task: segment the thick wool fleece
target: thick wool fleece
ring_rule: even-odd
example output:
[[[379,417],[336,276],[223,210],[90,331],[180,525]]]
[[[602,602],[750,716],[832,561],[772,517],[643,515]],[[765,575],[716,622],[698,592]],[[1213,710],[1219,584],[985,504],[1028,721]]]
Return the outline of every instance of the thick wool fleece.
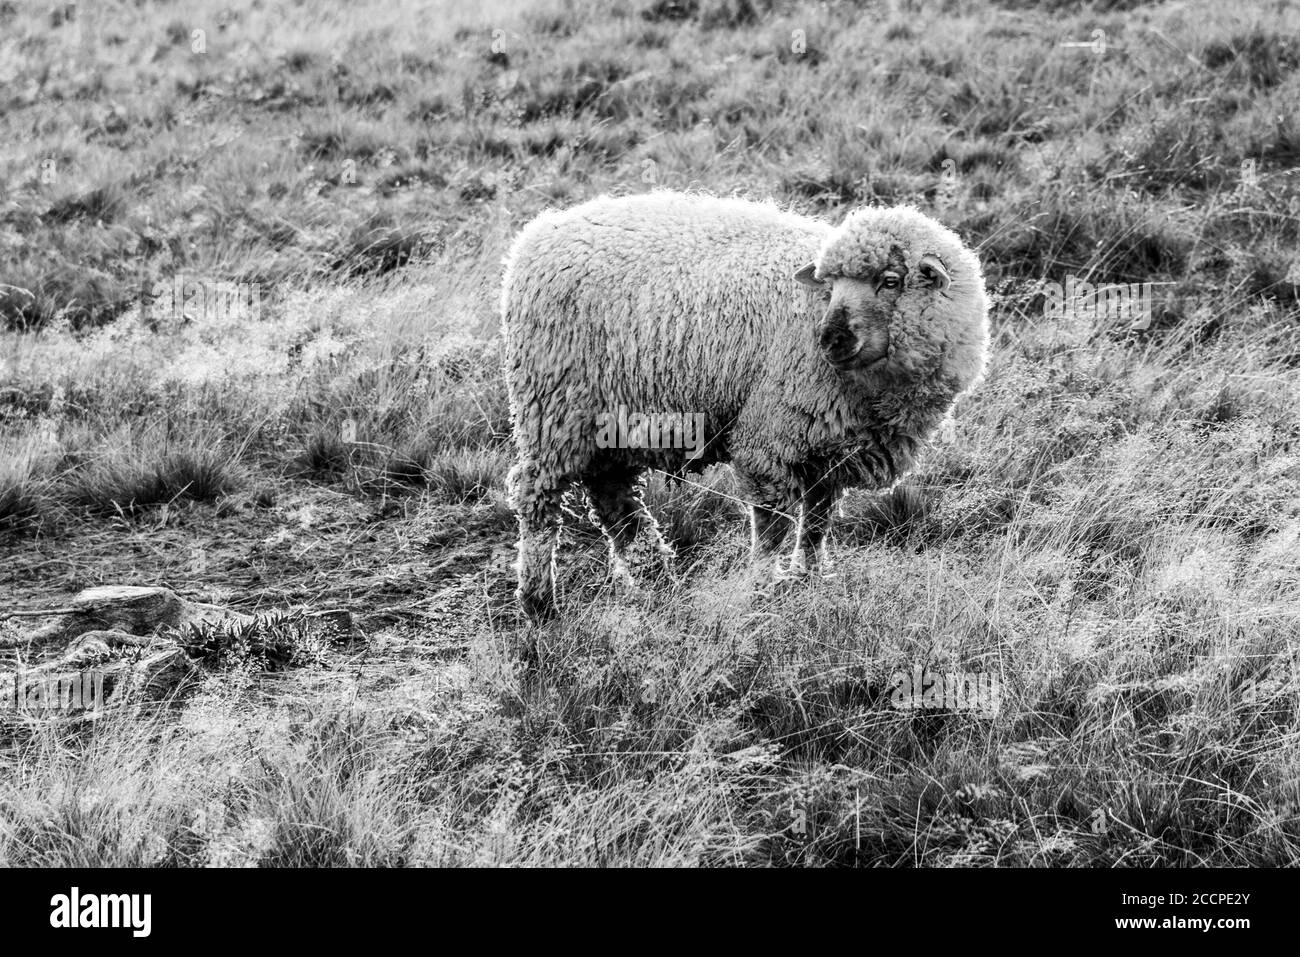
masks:
[[[506,375],[519,460],[510,480],[520,523],[520,594],[533,608],[549,604],[560,497],[574,481],[584,482],[616,552],[648,519],[633,486],[646,466],[674,470],[728,460],[737,472],[743,496],[758,505],[790,516],[811,502],[824,514],[840,489],[852,485],[885,488],[903,475],[958,396],[978,378],[984,364],[987,310],[978,260],[953,233],[911,209],[868,209],[852,214],[838,230],[768,204],[663,191],[640,196],[597,199],[562,212],[546,212],[525,227],[508,253],[502,299]],[[888,360],[870,372],[838,372],[819,352],[818,329],[826,304],[823,296],[792,278],[801,265],[816,260],[818,276],[874,277],[892,252],[901,253],[910,277],[891,324]],[[621,410],[645,413],[703,414],[706,451],[692,460],[684,449],[600,448],[596,416]],[[952,279],[946,293],[920,288],[918,262],[926,254],[939,257]]]

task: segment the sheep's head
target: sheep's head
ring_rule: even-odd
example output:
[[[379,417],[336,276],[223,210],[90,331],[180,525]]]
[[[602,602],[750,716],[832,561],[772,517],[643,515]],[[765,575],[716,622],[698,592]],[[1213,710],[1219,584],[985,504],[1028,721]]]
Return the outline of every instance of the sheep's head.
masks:
[[[823,293],[827,304],[816,331],[818,349],[825,360],[842,375],[874,385],[926,380],[955,395],[970,387],[982,372],[987,344],[987,306],[979,260],[952,231],[911,207],[862,209],[854,212],[825,241],[816,260],[799,269],[794,279]]]

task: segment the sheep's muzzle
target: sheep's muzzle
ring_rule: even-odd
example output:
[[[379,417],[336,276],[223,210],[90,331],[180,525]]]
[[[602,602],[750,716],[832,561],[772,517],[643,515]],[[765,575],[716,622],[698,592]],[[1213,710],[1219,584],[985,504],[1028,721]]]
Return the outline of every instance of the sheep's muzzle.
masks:
[[[846,314],[842,311],[834,310],[828,313],[822,324],[818,337],[819,347],[823,357],[831,366],[839,370],[868,365],[886,356],[888,351],[888,334],[860,337],[850,328]]]

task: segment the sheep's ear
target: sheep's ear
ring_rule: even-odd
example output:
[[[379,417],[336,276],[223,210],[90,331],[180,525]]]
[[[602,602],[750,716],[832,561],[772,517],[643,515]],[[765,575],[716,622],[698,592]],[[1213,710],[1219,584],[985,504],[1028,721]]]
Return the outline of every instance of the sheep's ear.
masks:
[[[815,278],[815,272],[816,266],[815,262],[809,262],[798,270],[794,275],[794,279],[798,282],[806,286],[816,289],[823,288],[826,284],[824,280],[819,280]]]
[[[948,272],[938,257],[932,254],[925,254],[921,258],[918,268],[923,282],[927,287],[932,288],[941,293],[947,290],[951,282]]]

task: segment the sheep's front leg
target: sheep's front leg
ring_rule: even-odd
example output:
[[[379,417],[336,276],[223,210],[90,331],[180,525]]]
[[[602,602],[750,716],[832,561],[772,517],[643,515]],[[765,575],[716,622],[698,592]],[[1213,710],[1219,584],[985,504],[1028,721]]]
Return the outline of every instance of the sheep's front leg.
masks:
[[[829,570],[828,539],[831,526],[834,506],[837,496],[836,491],[820,483],[808,491],[804,496],[799,550],[803,564],[809,569],[818,568],[824,572]]]
[[[797,568],[783,566],[778,554],[793,532],[797,534],[799,526],[798,520],[799,497],[794,483],[765,469],[747,469],[742,466],[736,469],[741,497],[749,503],[751,524],[751,559],[755,564],[766,563],[777,580],[785,578]],[[794,562],[785,562],[786,566],[795,566]]]
[[[776,554],[794,527],[794,523],[790,514],[776,505],[753,504],[751,508],[751,555],[756,561]]]
[[[798,542],[799,525],[796,512],[798,507],[794,502],[785,502],[779,507],[768,505],[754,505],[751,510],[752,531],[751,542],[751,557],[756,562],[767,562],[774,583],[801,578],[805,573]],[[783,546],[794,532],[795,545],[793,555],[788,557],[783,554]]]

